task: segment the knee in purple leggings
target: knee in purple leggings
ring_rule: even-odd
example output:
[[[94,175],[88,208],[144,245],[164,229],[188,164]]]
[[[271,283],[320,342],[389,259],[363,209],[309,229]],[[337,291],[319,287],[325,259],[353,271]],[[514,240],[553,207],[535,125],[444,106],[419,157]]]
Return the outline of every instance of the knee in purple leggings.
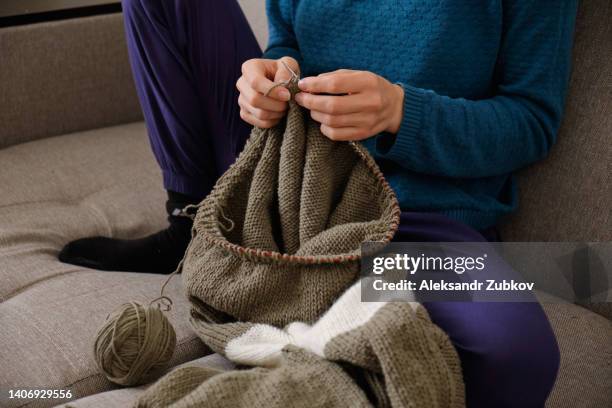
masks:
[[[468,408],[543,407],[555,381],[560,360],[558,347],[555,336],[544,312],[538,303],[448,302],[430,302],[425,305],[433,321],[447,333],[458,352],[463,370]],[[396,236],[396,241],[417,242],[480,242],[497,239],[495,234],[488,237],[466,225],[438,214],[428,213],[403,212],[399,230]],[[502,263],[498,272],[502,278],[505,274],[511,274],[512,270]]]
[[[552,329],[539,303],[485,303],[436,302],[425,304],[433,321],[448,333],[460,356],[466,387],[467,407],[543,407],[555,381],[560,361],[559,349]]]

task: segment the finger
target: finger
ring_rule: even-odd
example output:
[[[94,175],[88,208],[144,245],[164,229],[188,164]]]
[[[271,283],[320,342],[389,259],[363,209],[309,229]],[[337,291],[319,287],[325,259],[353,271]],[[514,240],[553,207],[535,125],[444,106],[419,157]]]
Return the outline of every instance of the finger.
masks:
[[[278,60],[278,65],[276,73],[274,80],[275,83],[287,81],[292,78],[292,71],[299,76],[299,65],[297,61],[291,57],[285,56]],[[286,68],[289,67],[289,69]]]
[[[261,109],[254,107],[247,102],[242,94],[238,97],[238,103],[240,107],[248,112],[257,118],[261,120],[265,120],[278,119],[282,118],[285,114],[285,112],[281,112],[271,111]]]
[[[373,118],[369,114],[355,113],[340,115],[334,115],[312,110],[310,112],[311,118],[322,124],[332,127],[367,127],[373,122]]]
[[[368,105],[367,100],[363,95],[346,95],[342,96],[334,95],[318,95],[305,92],[300,92],[295,95],[295,99],[298,104],[308,109],[318,111],[324,113],[335,115],[361,112],[367,110]]]
[[[261,120],[257,118],[248,112],[241,108],[240,112],[240,116],[243,120],[252,125],[262,128],[270,128],[276,125],[279,121],[278,119],[272,120]]]
[[[300,80],[298,84],[300,90],[307,92],[314,93],[342,94],[359,92],[368,86],[371,74],[361,71],[343,70],[339,72],[332,72],[325,75],[321,75],[313,77],[307,77]]]
[[[253,89],[244,77],[241,77],[236,84],[242,98],[253,107],[265,110],[279,112],[284,112],[287,108],[287,102],[279,101],[270,97],[265,96]]]
[[[317,76],[328,76],[341,73],[346,73],[355,72],[354,70],[344,69],[339,69],[334,71],[322,73]]]
[[[342,141],[361,140],[366,138],[371,135],[369,135],[367,130],[363,128],[355,127],[347,127],[335,128],[327,126],[322,124],[320,128],[323,135],[334,141]]]
[[[277,61],[269,60],[259,60],[260,64],[252,64],[246,67],[243,64],[243,75],[244,79],[249,86],[257,92],[263,95],[267,94],[269,90],[273,88],[274,82],[268,78],[268,75],[272,77],[276,72],[271,73],[268,65],[277,63]],[[290,100],[290,94],[288,90],[282,87],[276,87],[266,97],[283,102]],[[245,64],[246,64],[253,60],[248,60]]]

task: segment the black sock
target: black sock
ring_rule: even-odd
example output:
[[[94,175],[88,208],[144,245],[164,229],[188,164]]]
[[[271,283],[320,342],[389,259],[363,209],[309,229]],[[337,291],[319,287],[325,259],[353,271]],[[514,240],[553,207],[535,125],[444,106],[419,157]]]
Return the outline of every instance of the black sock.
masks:
[[[166,274],[173,272],[182,258],[191,237],[192,219],[178,215],[179,210],[188,205],[197,203],[196,199],[179,193],[168,191],[168,199],[166,206],[169,224],[168,228],[143,238],[130,240],[101,237],[86,238],[73,241],[66,245],[59,254],[59,260],[63,262],[101,270],[127,271]]]

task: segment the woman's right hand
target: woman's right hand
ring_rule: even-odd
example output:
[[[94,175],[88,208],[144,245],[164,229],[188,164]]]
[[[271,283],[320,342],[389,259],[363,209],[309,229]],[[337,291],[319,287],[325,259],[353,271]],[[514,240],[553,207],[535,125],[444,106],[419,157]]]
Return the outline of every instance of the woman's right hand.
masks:
[[[251,59],[242,64],[242,74],[236,85],[240,93],[238,100],[241,118],[250,124],[262,128],[269,128],[275,126],[285,114],[288,106],[287,102],[290,100],[290,92],[282,86],[276,87],[268,96],[264,94],[277,82],[286,81],[291,77],[291,73],[286,69],[281,61],[285,62],[294,72],[299,72],[298,62],[292,57],[283,57],[277,60],[265,59]]]

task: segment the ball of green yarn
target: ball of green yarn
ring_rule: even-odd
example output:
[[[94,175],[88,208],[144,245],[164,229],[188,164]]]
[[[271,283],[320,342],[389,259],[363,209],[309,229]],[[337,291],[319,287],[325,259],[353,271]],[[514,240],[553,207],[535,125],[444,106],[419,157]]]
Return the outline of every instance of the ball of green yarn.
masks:
[[[95,359],[100,370],[109,380],[117,384],[127,386],[136,385],[145,383],[151,374],[167,365],[173,355],[176,343],[176,334],[172,325],[157,305],[145,306],[134,301],[123,305],[109,316],[98,332],[94,347]]]

